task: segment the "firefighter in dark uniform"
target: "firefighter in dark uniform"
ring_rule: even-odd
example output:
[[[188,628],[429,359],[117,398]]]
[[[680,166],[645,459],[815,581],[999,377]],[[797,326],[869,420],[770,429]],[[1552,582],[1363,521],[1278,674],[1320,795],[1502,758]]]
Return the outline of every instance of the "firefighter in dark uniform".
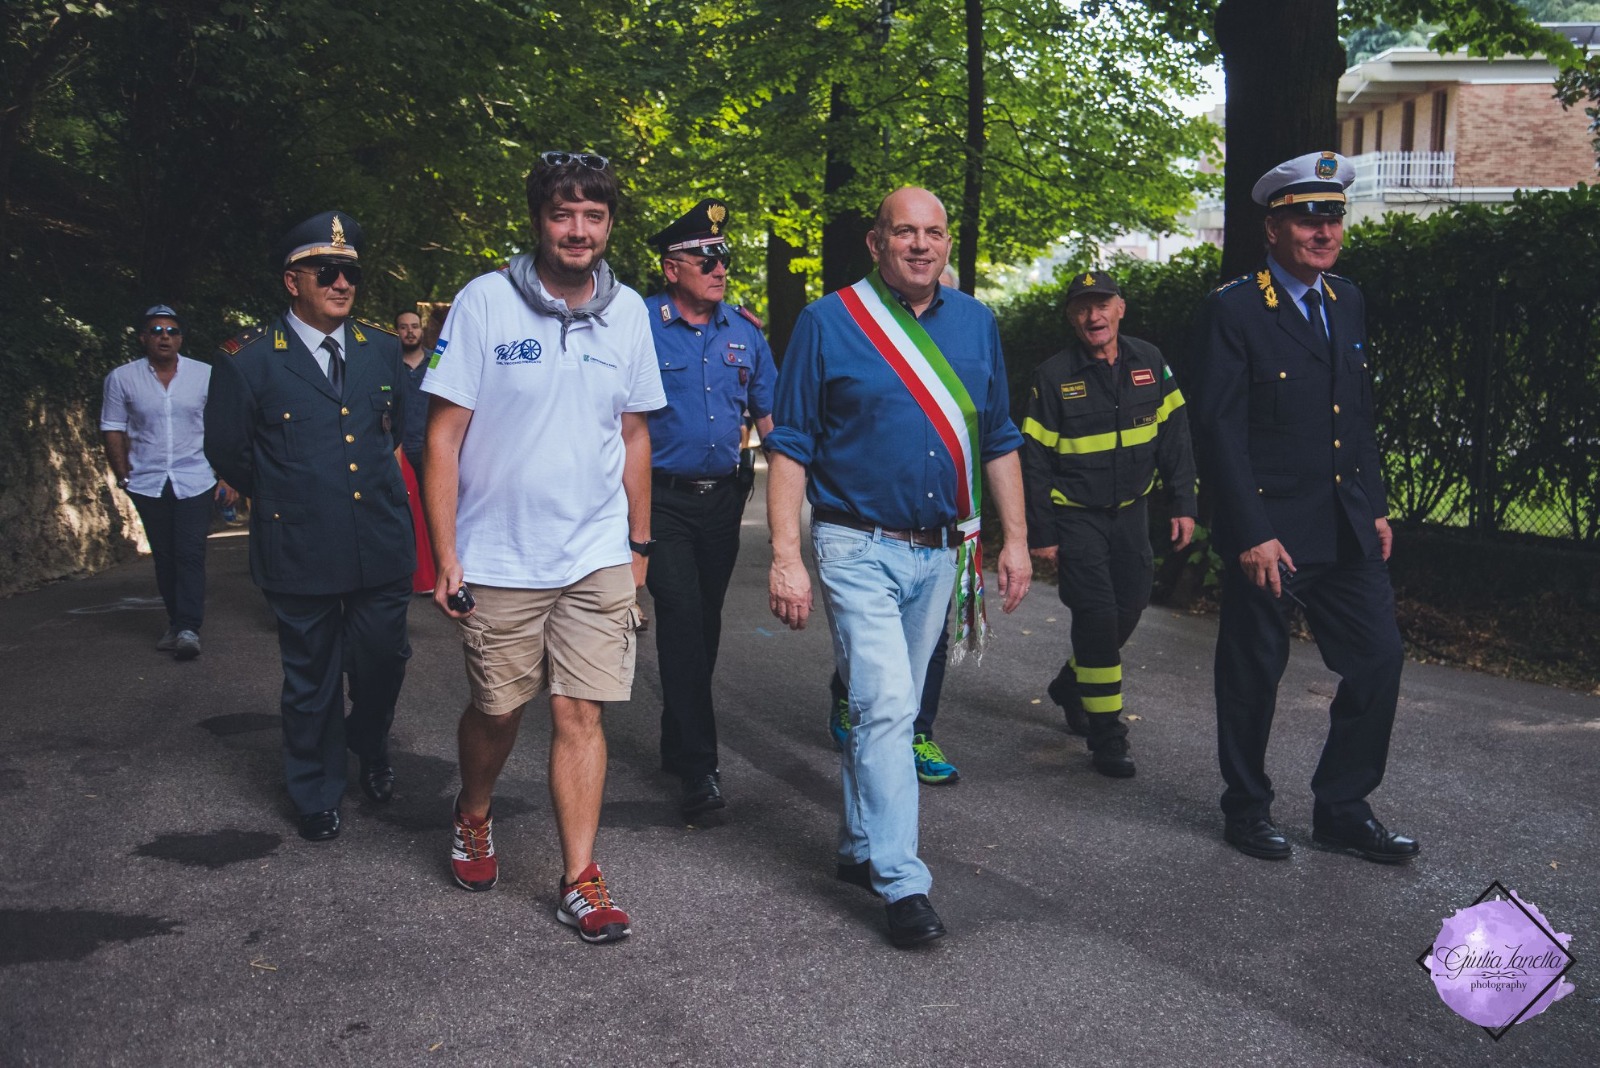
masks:
[[[290,299],[288,312],[225,343],[215,362],[205,414],[205,453],[214,470],[252,500],[250,548],[251,573],[276,616],[284,676],[281,703],[286,781],[304,839],[325,840],[338,836],[348,748],[358,756],[360,786],[375,803],[390,801],[394,780],[387,739],[410,651],[406,623],[415,544],[407,495],[396,452],[403,435],[405,377],[398,340],[390,331],[349,318],[361,273],[362,230],[343,212],[327,212],[305,221],[286,234],[274,256]],[[343,675],[349,678],[350,712],[346,717]]]
[[[1301,603],[1323,660],[1342,679],[1330,707],[1330,731],[1311,784],[1313,841],[1378,862],[1403,862],[1418,854],[1417,841],[1386,830],[1365,800],[1383,778],[1404,656],[1387,568],[1392,542],[1375,422],[1362,293],[1349,281],[1331,273],[1342,243],[1345,190],[1355,176],[1349,160],[1332,152],[1313,152],[1289,161],[1263,175],[1252,193],[1265,208],[1266,261],[1259,270],[1219,287],[1206,301],[1198,347],[1197,436],[1209,491],[1215,494],[1214,541],[1225,562],[1214,676],[1226,841],[1249,856],[1287,859],[1291,846],[1272,821],[1273,790],[1264,765],[1278,685],[1288,660],[1290,604]]]
[[[1184,398],[1157,347],[1118,332],[1127,307],[1113,278],[1107,272],[1091,271],[1074,277],[1067,290],[1066,316],[1077,337],[1073,343],[1041,364],[1034,374],[1023,431],[1023,465],[1031,553],[1057,564],[1060,598],[1071,609],[1072,654],[1049,687],[1050,697],[1063,708],[1070,730],[1086,736],[1093,768],[1108,776],[1122,778],[1136,774],[1123,719],[1121,648],[1132,634],[1151,595],[1154,561],[1148,528],[1147,497],[1158,475],[1172,497],[1170,535],[1174,551],[1190,544],[1196,511],[1196,477]]]
[[[681,778],[680,811],[685,819],[726,806],[721,788],[711,682],[718,651],[723,600],[739,550],[740,524],[750,484],[741,478],[741,431],[747,410],[763,438],[772,430],[772,392],[776,376],[771,351],[754,317],[723,301],[731,255],[727,241],[728,207],[722,200],[705,199],[648,241],[660,251],[667,289],[645,299],[668,405],[649,414],[652,461],[651,546],[647,584],[654,603],[654,623],[663,697],[660,749],[663,769]]]

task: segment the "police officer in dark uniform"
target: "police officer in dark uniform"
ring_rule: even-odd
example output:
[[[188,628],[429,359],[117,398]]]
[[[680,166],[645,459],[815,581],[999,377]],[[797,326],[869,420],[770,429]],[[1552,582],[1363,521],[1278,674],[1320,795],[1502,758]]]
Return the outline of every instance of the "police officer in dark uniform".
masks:
[[[1093,768],[1105,775],[1120,778],[1135,775],[1123,720],[1121,650],[1133,632],[1150,598],[1154,571],[1146,502],[1158,474],[1172,495],[1171,541],[1175,551],[1188,545],[1194,528],[1196,477],[1184,398],[1157,347],[1119,332],[1126,305],[1111,274],[1091,270],[1075,277],[1067,289],[1066,313],[1077,340],[1039,366],[1033,378],[1025,421],[1022,459],[1031,554],[1057,564],[1059,596],[1072,612],[1072,653],[1047,691],[1065,712],[1070,729],[1086,736]]]
[[[1378,447],[1362,294],[1350,281],[1330,273],[1342,245],[1345,192],[1354,175],[1350,161],[1333,152],[1313,152],[1279,165],[1256,182],[1252,197],[1266,208],[1267,261],[1260,269],[1217,288],[1204,304],[1195,422],[1208,486],[1215,495],[1214,539],[1225,565],[1214,669],[1226,841],[1251,857],[1286,859],[1291,846],[1271,820],[1274,793],[1264,765],[1278,684],[1287,663],[1290,603],[1301,603],[1324,662],[1342,678],[1331,705],[1330,732],[1312,781],[1314,842],[1387,864],[1407,861],[1420,851],[1416,840],[1390,832],[1374,816],[1366,798],[1383,780],[1404,655],[1387,568],[1392,541]]]
[[[772,392],[776,374],[770,349],[753,316],[723,301],[731,255],[726,237],[729,213],[724,201],[707,198],[648,241],[660,251],[667,289],[646,299],[667,405],[649,414],[652,453],[651,544],[647,583],[654,602],[654,624],[663,695],[660,745],[663,769],[681,778],[680,810],[685,819],[726,806],[721,790],[711,682],[719,645],[723,599],[739,549],[740,524],[748,487],[739,480],[741,424],[747,409],[763,437],[771,431]]]
[[[338,835],[348,749],[359,757],[360,786],[375,803],[391,800],[394,778],[388,750],[389,731],[410,652],[406,623],[415,546],[407,495],[396,452],[404,432],[404,371],[398,341],[390,331],[350,318],[356,288],[361,282],[362,229],[344,212],[326,212],[305,221],[285,235],[275,256],[291,303],[287,313],[224,344],[214,366],[205,416],[205,454],[215,470],[252,500],[250,550],[252,576],[276,615],[284,674],[281,705],[287,789],[299,815],[299,834],[309,840],[328,840]],[[346,717],[343,674],[349,677],[350,711]]]

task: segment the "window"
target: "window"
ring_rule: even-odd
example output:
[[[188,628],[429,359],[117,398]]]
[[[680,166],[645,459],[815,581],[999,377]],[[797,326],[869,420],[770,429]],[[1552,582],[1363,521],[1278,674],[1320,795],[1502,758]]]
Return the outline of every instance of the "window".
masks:
[[[1357,116],[1353,122],[1351,155],[1361,155],[1364,150],[1364,143],[1365,125],[1364,116]]]
[[[1384,113],[1378,110],[1375,114],[1374,145],[1374,151],[1382,151],[1384,147],[1383,143],[1384,127]]]
[[[1414,152],[1415,112],[1415,100],[1408,100],[1402,106],[1400,141],[1400,152]]]
[[[1432,111],[1430,125],[1430,152],[1444,152],[1446,141],[1446,126],[1448,99],[1448,90],[1441,89],[1434,92],[1432,98]]]

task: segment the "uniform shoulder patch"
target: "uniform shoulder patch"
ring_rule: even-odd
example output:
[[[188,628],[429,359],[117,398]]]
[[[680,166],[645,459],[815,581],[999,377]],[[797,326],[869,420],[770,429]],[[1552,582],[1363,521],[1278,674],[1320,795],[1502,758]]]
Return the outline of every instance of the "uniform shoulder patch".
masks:
[[[1220,294],[1229,290],[1249,280],[1251,275],[1247,273],[1224,283],[1215,288],[1212,292],[1213,295]]]
[[[258,326],[249,329],[223,342],[219,347],[223,353],[230,356],[235,355],[246,346],[264,336],[267,329],[263,326]]]
[[[740,305],[735,307],[739,314],[749,321],[759,330],[764,330],[764,322],[744,305]]]
[[[355,321],[361,325],[381,333],[393,336],[398,336],[396,331],[380,324],[357,317]]]

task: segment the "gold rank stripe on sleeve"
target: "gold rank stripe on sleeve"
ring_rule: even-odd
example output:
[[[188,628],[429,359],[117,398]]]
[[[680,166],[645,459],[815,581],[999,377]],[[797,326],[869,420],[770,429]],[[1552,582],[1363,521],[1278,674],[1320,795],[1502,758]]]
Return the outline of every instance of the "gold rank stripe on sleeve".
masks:
[[[1034,439],[1047,448],[1063,455],[1073,454],[1078,455],[1112,450],[1120,446],[1133,446],[1153,440],[1158,435],[1160,424],[1168,419],[1173,411],[1185,403],[1180,389],[1174,388],[1163,399],[1153,420],[1148,424],[1122,431],[1120,443],[1116,431],[1078,437],[1063,437],[1058,432],[1048,429],[1032,417],[1026,418],[1021,429],[1023,434]]]

